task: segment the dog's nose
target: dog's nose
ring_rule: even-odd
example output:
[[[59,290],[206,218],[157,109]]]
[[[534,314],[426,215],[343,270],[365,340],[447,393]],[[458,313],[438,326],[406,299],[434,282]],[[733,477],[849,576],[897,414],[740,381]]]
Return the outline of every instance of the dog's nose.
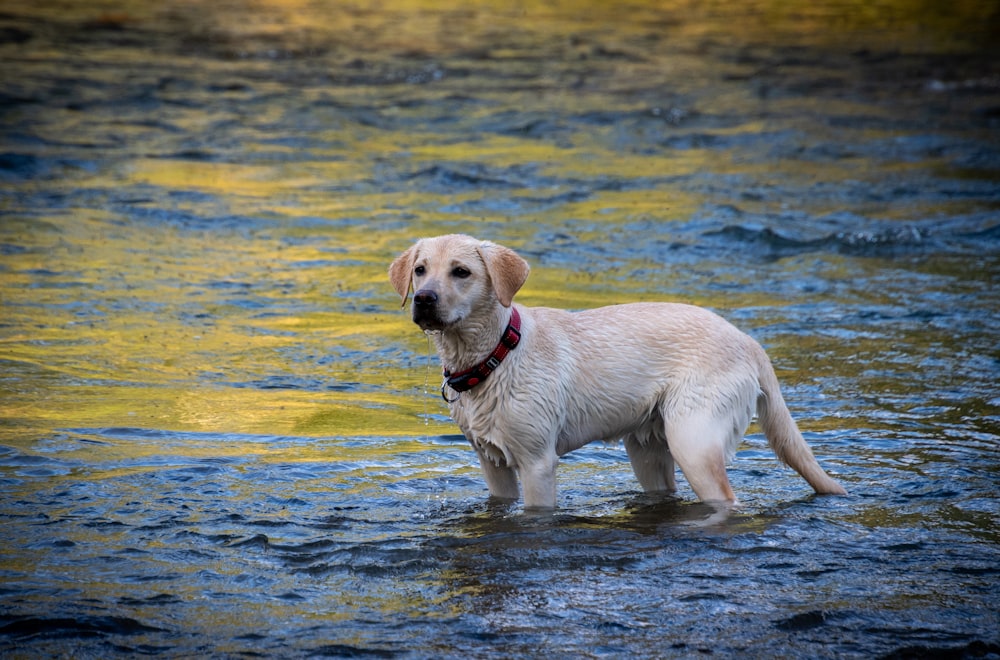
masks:
[[[434,306],[438,300],[438,296],[434,291],[428,290],[420,290],[415,293],[413,297],[413,302],[415,306],[426,309]]]

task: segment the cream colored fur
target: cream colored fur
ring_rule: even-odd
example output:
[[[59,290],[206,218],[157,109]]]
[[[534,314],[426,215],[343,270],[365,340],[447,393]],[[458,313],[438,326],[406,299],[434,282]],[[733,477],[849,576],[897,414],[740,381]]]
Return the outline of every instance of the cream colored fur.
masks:
[[[519,476],[527,509],[556,507],[556,466],[559,456],[595,440],[614,441],[622,437],[636,477],[645,491],[673,491],[675,461],[698,497],[706,502],[736,503],[725,469],[755,411],[768,442],[780,460],[792,467],[819,493],[844,494],[844,489],[824,472],[801,435],[784,402],[771,363],[758,343],[712,312],[690,305],[666,303],[633,303],[575,312],[517,305],[522,321],[520,343],[485,382],[456,396],[450,404],[451,415],[476,450],[491,496],[517,499]],[[414,290],[413,320],[432,335],[444,366],[455,373],[483,361],[496,346],[510,318],[512,299],[528,277],[529,265],[512,250],[461,234],[420,240],[390,265],[390,280],[406,305],[409,292]]]

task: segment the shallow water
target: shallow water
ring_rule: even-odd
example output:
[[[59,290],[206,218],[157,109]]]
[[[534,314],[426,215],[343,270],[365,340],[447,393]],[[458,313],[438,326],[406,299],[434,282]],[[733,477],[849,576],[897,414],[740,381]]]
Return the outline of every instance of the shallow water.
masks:
[[[386,5],[263,1],[250,3],[5,3],[0,12],[0,464],[0,653],[6,657],[135,655],[607,656],[907,657],[950,651],[967,656],[1000,655],[1000,448],[1000,138],[999,11],[987,2],[938,9],[931,3],[636,3],[628,7],[553,3],[447,5],[429,1]],[[801,478],[780,467],[753,426],[729,473],[744,508],[724,523],[698,527],[709,514],[682,481],[677,499],[641,495],[621,446],[592,446],[565,457],[559,469],[559,513],[541,519],[489,503],[474,459],[438,396],[439,371],[427,341],[408,320],[386,279],[387,263],[418,236],[452,231],[477,234],[517,248],[534,266],[520,302],[578,308],[636,300],[678,300],[712,307],[758,339],[772,355],[791,408],[822,464],[852,492],[849,498],[814,498]]]

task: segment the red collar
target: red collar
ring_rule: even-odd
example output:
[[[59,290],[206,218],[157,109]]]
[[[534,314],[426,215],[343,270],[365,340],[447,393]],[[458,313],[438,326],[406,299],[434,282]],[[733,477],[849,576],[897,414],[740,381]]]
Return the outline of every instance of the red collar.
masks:
[[[471,368],[453,375],[446,367],[444,370],[445,382],[442,386],[442,397],[449,403],[453,401],[448,398],[444,390],[446,386],[459,393],[467,391],[478,385],[489,376],[518,344],[521,338],[520,327],[520,317],[518,311],[512,306],[511,319],[502,336],[499,343],[487,359]]]

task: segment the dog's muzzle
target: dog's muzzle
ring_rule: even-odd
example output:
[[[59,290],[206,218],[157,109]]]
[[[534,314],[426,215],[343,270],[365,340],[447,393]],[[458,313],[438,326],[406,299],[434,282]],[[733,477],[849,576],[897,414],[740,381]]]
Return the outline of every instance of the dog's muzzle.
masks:
[[[430,329],[440,329],[443,325],[438,315],[438,295],[433,290],[423,289],[414,293],[413,298],[412,311],[413,321],[425,330]]]

